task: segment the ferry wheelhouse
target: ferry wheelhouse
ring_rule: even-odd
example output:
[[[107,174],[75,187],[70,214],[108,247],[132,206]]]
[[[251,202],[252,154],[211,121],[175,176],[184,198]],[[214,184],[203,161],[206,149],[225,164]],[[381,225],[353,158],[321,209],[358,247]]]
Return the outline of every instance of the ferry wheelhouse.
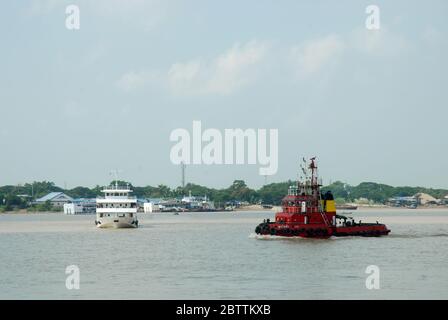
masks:
[[[282,201],[282,211],[275,214],[275,221],[265,220],[255,228],[255,232],[260,235],[266,235],[290,237],[323,238],[328,238],[332,236],[360,236],[369,237],[386,235],[391,231],[383,224],[377,223],[357,223],[351,218],[336,214],[336,208],[334,198],[330,191],[324,194],[320,192],[321,183],[318,182],[317,167],[315,158],[312,158],[308,167],[302,165],[302,170],[304,175],[303,179],[298,181],[296,185],[290,187],[287,194]]]
[[[138,228],[137,209],[137,198],[129,194],[133,192],[128,185],[124,186],[120,186],[116,183],[115,185],[112,185],[103,189],[104,196],[96,198],[96,218],[95,223],[98,228]]]

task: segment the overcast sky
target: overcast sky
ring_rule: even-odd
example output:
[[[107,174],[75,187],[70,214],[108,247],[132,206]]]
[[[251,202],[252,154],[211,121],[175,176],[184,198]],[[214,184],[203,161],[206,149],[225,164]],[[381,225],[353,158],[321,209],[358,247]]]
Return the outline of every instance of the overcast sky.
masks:
[[[109,172],[116,168],[122,171],[119,177],[136,185],[180,185],[181,169],[170,162],[170,133],[177,128],[192,130],[192,120],[200,120],[204,129],[248,128],[279,129],[279,168],[277,174],[267,178],[268,183],[297,178],[298,158],[317,155],[323,182],[341,180],[353,184],[368,180],[390,184],[448,188],[447,107],[448,1],[265,1],[256,0],[232,1],[54,0],[2,1],[0,13],[0,185],[50,180],[61,186],[105,184],[111,180]],[[187,166],[187,181],[215,187],[228,186],[235,179],[243,179],[252,187],[260,187],[265,181],[258,173],[259,165]],[[365,29],[366,7],[371,3],[380,7],[380,30]],[[77,4],[80,9],[80,30],[68,30],[65,25],[67,4]]]

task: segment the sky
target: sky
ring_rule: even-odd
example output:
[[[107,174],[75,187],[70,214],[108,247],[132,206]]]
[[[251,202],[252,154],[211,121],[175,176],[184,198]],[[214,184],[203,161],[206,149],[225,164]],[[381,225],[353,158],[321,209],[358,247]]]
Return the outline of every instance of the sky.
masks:
[[[181,184],[181,168],[170,161],[171,132],[180,127],[192,132],[193,121],[201,121],[203,129],[214,128],[222,131],[233,128],[278,129],[278,172],[265,178],[259,175],[259,165],[187,165],[185,181],[214,187],[226,187],[236,179],[243,179],[250,187],[257,188],[266,183],[296,179],[300,158],[316,156],[324,183],[339,180],[355,185],[366,180],[398,186],[404,185],[448,188],[447,108],[448,2],[442,0],[416,1],[289,1],[247,0],[243,1],[119,0],[26,0],[2,2],[0,13],[0,185],[46,180],[66,187],[104,185],[111,180],[110,170],[119,169],[120,178],[139,186],[164,184],[174,187]],[[373,4],[380,9],[380,30],[367,30],[365,23],[367,18],[366,7]],[[71,4],[79,6],[80,30],[71,30],[66,27],[66,7]]]

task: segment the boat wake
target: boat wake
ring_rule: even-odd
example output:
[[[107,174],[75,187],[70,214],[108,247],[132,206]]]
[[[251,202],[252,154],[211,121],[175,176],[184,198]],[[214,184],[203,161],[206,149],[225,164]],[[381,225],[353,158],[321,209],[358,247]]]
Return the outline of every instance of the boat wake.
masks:
[[[389,237],[392,238],[415,239],[422,238],[444,237],[448,237],[448,234],[444,233],[436,233],[434,234],[390,234]]]
[[[341,238],[331,237],[326,239],[314,238],[306,238],[298,236],[287,237],[285,236],[265,235],[255,234],[257,233],[251,233],[249,236],[250,239],[263,240],[278,240],[299,241],[314,241],[338,239],[343,239]]]

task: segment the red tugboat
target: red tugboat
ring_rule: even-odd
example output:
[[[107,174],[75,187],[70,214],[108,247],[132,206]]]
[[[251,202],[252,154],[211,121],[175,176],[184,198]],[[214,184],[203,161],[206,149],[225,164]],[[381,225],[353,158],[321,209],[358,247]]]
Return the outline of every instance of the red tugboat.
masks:
[[[322,195],[320,189],[321,185],[318,181],[317,168],[315,157],[311,159],[307,171],[306,166],[301,166],[302,170],[304,174],[303,181],[298,181],[296,186],[291,186],[282,201],[282,212],[276,212],[275,221],[265,220],[255,228],[255,233],[262,235],[270,235],[290,237],[320,238],[324,239],[334,236],[340,237],[345,236],[377,237],[389,234],[390,230],[384,224],[374,223],[357,223],[351,218],[336,214],[336,208],[334,198],[330,191]]]

